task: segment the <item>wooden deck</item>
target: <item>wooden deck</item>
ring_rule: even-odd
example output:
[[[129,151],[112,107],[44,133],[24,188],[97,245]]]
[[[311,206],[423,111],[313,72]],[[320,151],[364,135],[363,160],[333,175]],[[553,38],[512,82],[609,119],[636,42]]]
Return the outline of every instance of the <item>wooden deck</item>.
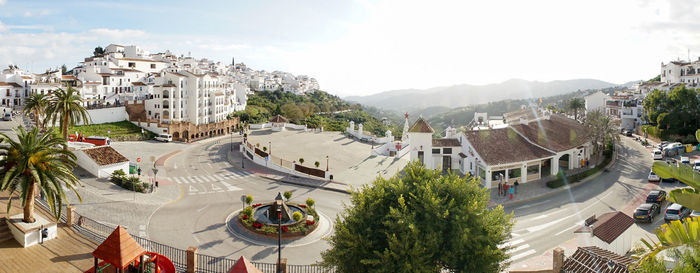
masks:
[[[0,273],[31,272],[83,272],[93,266],[94,261],[91,254],[97,246],[95,243],[76,233],[64,224],[58,224],[58,237],[42,244],[24,248],[17,242],[13,239],[0,244]],[[0,217],[4,216],[8,216],[6,208],[8,200],[8,192],[0,192]],[[19,200],[15,199],[9,215],[14,215],[22,212]],[[35,212],[51,219],[51,216],[39,207],[35,207]]]

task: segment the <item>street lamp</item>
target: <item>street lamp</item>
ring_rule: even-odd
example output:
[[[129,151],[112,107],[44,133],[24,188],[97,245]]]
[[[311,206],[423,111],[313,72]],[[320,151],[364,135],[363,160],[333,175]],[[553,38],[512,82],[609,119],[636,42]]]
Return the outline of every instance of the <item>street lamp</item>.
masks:
[[[282,196],[280,192],[278,192],[278,196],[275,198],[277,215],[278,219],[278,254],[277,271],[278,273],[282,273],[283,272],[281,266],[281,232],[282,234],[281,225],[281,219],[282,203],[283,201]]]
[[[326,171],[329,171],[329,165],[328,167],[329,161],[329,156],[328,155],[326,156],[327,162],[326,167]]]
[[[271,154],[271,142],[268,142],[268,149],[270,156]]]

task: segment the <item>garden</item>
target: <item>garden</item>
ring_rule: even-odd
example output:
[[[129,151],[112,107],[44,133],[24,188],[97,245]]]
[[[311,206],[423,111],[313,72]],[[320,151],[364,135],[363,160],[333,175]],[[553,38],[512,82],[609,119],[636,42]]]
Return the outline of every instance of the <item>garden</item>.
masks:
[[[143,193],[146,193],[150,188],[150,184],[146,182],[141,182],[138,176],[128,176],[121,170],[117,170],[112,173],[110,180],[111,182],[125,189]]]
[[[315,202],[312,198],[308,198],[304,204],[301,204],[288,201],[292,196],[292,191],[285,191],[283,199],[280,193],[274,201],[262,203],[253,203],[253,198],[250,194],[246,196],[246,206],[238,215],[238,219],[240,224],[247,229],[255,233],[267,236],[277,236],[281,224],[282,238],[301,237],[307,235],[316,229],[319,224],[319,216],[314,208]]]
[[[155,135],[155,134],[145,129],[142,135],[142,128],[128,121],[120,121],[120,122],[74,126],[69,127],[68,132],[73,133],[78,132],[86,136],[102,136],[109,137],[115,141],[134,141],[152,139]]]

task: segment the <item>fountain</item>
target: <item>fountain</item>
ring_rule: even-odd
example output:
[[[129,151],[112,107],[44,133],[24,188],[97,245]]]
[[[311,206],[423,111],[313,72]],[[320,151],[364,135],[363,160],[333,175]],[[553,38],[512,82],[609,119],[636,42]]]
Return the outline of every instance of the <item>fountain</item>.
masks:
[[[255,233],[267,236],[277,236],[279,227],[281,224],[282,236],[286,238],[305,236],[314,230],[318,225],[318,215],[313,208],[306,207],[307,205],[284,201],[280,193],[272,202],[254,204],[246,208],[239,213],[237,222],[248,230],[252,231]],[[295,220],[294,218],[294,213],[298,213],[302,216]]]

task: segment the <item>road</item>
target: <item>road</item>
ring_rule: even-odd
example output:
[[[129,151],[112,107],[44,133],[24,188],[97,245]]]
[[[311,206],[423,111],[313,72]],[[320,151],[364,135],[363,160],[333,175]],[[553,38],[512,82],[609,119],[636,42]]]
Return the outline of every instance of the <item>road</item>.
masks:
[[[182,197],[157,209],[149,220],[148,235],[152,240],[183,249],[192,246],[198,247],[200,253],[212,256],[236,259],[242,255],[251,260],[267,262],[275,262],[277,255],[277,247],[263,240],[249,239],[245,240],[235,236],[227,229],[226,218],[242,208],[241,195],[250,194],[254,197],[254,203],[274,200],[278,192],[293,191],[292,201],[303,203],[308,197],[315,199],[317,211],[326,216],[327,224],[342,209],[342,203],[349,203],[349,195],[325,190],[285,184],[259,177],[230,164],[225,156],[230,146],[229,140],[225,138],[211,143],[193,144],[165,162],[165,173],[159,173],[158,177],[176,184],[182,189]],[[327,243],[321,239],[322,235],[327,235],[331,228],[330,224],[324,229],[320,229],[308,236],[305,240],[292,242],[283,248],[283,257],[289,257],[289,264],[310,264],[320,260],[320,252],[328,247]]]
[[[646,195],[649,190],[660,188],[667,190],[684,185],[679,183],[665,184],[651,183],[647,182],[648,173],[652,164],[652,160],[646,148],[628,138],[623,137],[618,153],[617,162],[609,171],[604,173],[593,181],[588,183],[546,198],[504,207],[505,211],[514,213],[515,222],[512,233],[512,239],[506,244],[514,248],[510,252],[513,264],[538,256],[554,248],[570,241],[575,237],[573,232],[580,227],[585,219],[593,215],[600,215],[606,212],[621,210],[627,212],[634,209],[641,200],[635,198]],[[634,237],[641,238],[644,234],[648,234],[663,222],[663,215],[650,224],[636,224],[631,227],[635,229]]]

